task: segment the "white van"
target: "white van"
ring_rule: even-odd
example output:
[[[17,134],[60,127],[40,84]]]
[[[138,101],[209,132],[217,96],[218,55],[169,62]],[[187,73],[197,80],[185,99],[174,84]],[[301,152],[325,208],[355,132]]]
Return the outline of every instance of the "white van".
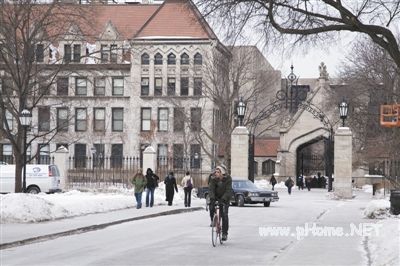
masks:
[[[57,192],[61,191],[61,179],[58,167],[55,165],[50,165],[28,164],[26,167],[26,188],[28,193],[36,194],[42,192],[50,193]],[[15,191],[15,165],[0,165],[0,193],[7,193]],[[22,186],[22,180],[21,183]]]

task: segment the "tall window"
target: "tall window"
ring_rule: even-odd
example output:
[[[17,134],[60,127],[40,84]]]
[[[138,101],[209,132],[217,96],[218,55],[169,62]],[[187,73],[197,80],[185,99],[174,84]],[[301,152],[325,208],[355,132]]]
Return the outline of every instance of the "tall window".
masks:
[[[183,144],[173,144],[173,156],[174,168],[178,169],[182,169],[184,165],[183,163],[184,155],[184,148]]]
[[[155,77],[154,83],[155,81],[154,88],[154,95],[157,96],[161,96],[162,94],[162,78],[158,77],[156,79]]]
[[[196,96],[201,96],[202,94],[202,78],[194,78],[194,88],[193,95]]]
[[[201,108],[191,108],[191,130],[197,132],[199,132],[201,129]]]
[[[264,161],[262,164],[262,175],[273,175],[271,174],[275,173],[275,161],[269,159],[269,160]]]
[[[163,58],[161,54],[159,53],[157,53],[154,57],[154,64],[157,65],[162,65],[163,63]]]
[[[190,162],[191,168],[200,168],[201,154],[201,149],[200,144],[191,144],[190,147]]]
[[[123,144],[112,144],[111,147],[111,159],[110,157],[111,163],[111,167],[114,168],[118,168],[122,167],[123,157]]]
[[[39,122],[38,129],[40,131],[49,131],[50,129],[50,107],[39,107],[38,110],[38,124]]]
[[[117,63],[117,45],[114,44],[110,46],[110,62],[113,63]]]
[[[168,145],[166,144],[158,144],[158,150],[157,148],[158,158],[158,165],[160,166],[164,166],[168,165]]]
[[[141,59],[141,64],[144,65],[149,65],[150,59],[148,54],[147,53],[143,53],[145,54],[142,54]]]
[[[76,96],[86,96],[87,94],[87,79],[85,78],[76,78],[75,83],[75,90]]]
[[[103,45],[105,44],[101,45],[101,63],[108,63],[109,54],[109,50],[108,45]]]
[[[189,56],[185,53],[184,52],[181,56],[181,65],[189,65]]]
[[[181,90],[180,95],[183,96],[188,96],[189,88],[189,78],[187,77],[181,77]]]
[[[182,132],[184,129],[184,108],[174,108],[174,132]]]
[[[148,96],[149,94],[149,78],[147,77],[141,79],[141,96]]]
[[[62,132],[67,132],[68,130],[68,109],[66,108],[57,108],[57,131]]]
[[[71,62],[72,57],[71,50],[71,45],[67,44],[65,45],[64,46],[64,61],[67,63]]]
[[[151,129],[151,108],[141,108],[141,131],[150,131]]]
[[[115,96],[123,96],[124,90],[124,78],[122,77],[116,77],[112,78],[112,94]]]
[[[200,53],[196,53],[194,56],[194,64],[197,65],[202,65],[202,55]]]
[[[94,131],[99,131],[104,132],[105,130],[105,108],[94,108]]]
[[[123,108],[112,108],[112,131],[123,131]]]
[[[38,164],[50,164],[50,149],[49,144],[39,144],[39,151]]]
[[[44,62],[44,45],[42,44],[37,44],[36,47],[35,55],[36,57],[36,62]]]
[[[86,144],[75,144],[75,165],[76,168],[85,168],[86,166]]]
[[[158,131],[168,131],[168,119],[169,113],[168,108],[158,108]]]
[[[73,62],[75,62],[79,63],[81,58],[81,45],[77,44],[76,43],[73,47]]]
[[[95,154],[93,156],[93,166],[96,167],[100,167],[104,166],[105,149],[105,145],[103,144],[93,144],[93,145],[96,150]]]
[[[173,96],[175,95],[176,85],[176,79],[174,78],[168,78],[167,89],[167,95],[169,96]]]
[[[0,154],[1,156],[1,161],[3,161],[9,164],[13,164],[13,154],[12,145],[10,144],[0,144],[0,148],[2,148],[2,153]]]
[[[87,109],[85,108],[76,108],[75,111],[75,131],[86,131],[87,129]]]
[[[12,131],[13,129],[13,117],[11,112],[7,110],[5,112],[5,120],[3,124],[3,128],[6,129],[6,124],[8,125],[9,131]]]
[[[106,81],[104,77],[96,77],[94,80],[94,95],[97,96],[103,96],[105,95],[105,91]]]
[[[176,58],[175,54],[171,53],[168,55],[168,65],[175,65],[176,63]]]
[[[68,77],[59,77],[57,80],[57,95],[62,96],[67,96],[68,94],[68,86],[69,84]]]

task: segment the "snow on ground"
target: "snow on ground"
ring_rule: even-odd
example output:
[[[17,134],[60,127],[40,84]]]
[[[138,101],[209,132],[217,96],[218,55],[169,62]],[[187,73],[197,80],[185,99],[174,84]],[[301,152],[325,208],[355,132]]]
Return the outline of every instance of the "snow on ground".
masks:
[[[389,210],[390,212],[390,201],[387,199],[380,199],[376,200],[373,200],[368,203],[364,211],[364,216],[367,218],[372,218],[370,219],[378,218],[382,218],[389,217],[390,215]]]

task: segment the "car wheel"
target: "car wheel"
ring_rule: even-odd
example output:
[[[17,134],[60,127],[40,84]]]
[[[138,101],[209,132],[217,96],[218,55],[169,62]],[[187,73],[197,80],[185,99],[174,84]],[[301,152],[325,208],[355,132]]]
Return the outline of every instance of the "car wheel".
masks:
[[[237,204],[239,207],[243,207],[244,205],[244,199],[243,195],[238,195],[237,198]]]
[[[270,206],[270,202],[264,202],[264,207],[269,207]]]
[[[27,188],[27,193],[33,194],[37,194],[41,192],[40,191],[39,187],[33,186],[31,186]]]

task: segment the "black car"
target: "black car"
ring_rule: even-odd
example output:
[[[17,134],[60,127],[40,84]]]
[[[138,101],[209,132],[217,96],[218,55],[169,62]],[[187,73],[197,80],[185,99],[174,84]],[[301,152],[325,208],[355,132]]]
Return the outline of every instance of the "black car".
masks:
[[[233,195],[231,200],[231,204],[233,205],[242,207],[246,203],[250,204],[263,203],[265,207],[269,207],[271,202],[279,201],[278,192],[258,188],[255,184],[248,180],[233,180],[232,183]],[[202,187],[197,189],[197,196],[200,198],[208,198],[208,187]]]

